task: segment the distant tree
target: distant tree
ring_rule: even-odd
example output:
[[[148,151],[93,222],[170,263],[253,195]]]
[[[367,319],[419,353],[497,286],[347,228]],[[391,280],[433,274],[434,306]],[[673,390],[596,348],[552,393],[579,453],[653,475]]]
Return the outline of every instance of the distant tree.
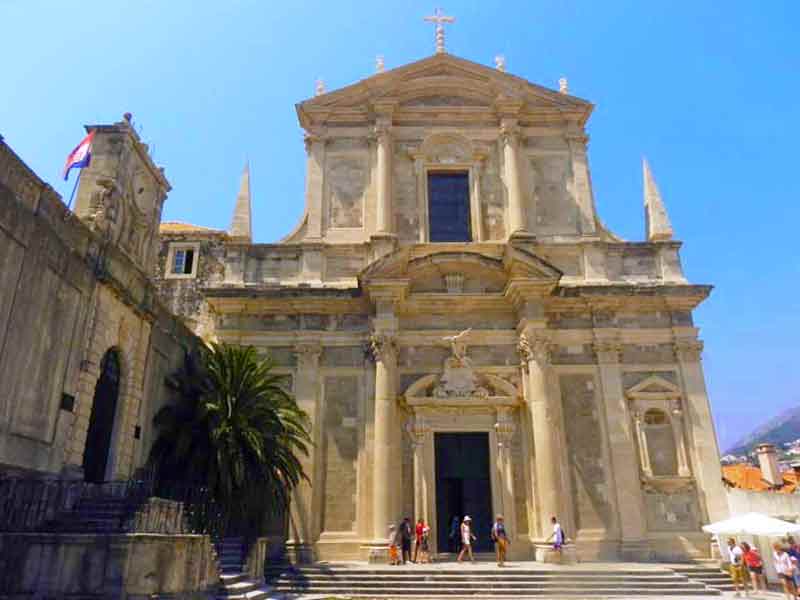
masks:
[[[176,402],[161,409],[153,420],[159,434],[150,452],[150,461],[155,468],[158,485],[165,490],[172,484],[186,484],[202,487],[228,519],[253,520],[268,514],[281,514],[288,505],[291,492],[302,480],[307,479],[298,455],[307,455],[311,443],[308,418],[284,386],[284,377],[274,373],[272,360],[260,358],[254,348],[225,344],[212,344],[186,356],[184,366],[172,377],[178,391]]]

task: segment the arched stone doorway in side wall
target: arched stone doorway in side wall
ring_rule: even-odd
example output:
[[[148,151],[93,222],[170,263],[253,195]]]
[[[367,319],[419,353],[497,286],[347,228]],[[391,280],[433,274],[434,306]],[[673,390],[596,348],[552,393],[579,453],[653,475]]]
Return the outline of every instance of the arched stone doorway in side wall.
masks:
[[[106,480],[116,413],[120,387],[121,369],[119,352],[115,349],[110,349],[103,356],[100,367],[100,375],[96,383],[83,457],[83,468],[85,482],[100,483]]]

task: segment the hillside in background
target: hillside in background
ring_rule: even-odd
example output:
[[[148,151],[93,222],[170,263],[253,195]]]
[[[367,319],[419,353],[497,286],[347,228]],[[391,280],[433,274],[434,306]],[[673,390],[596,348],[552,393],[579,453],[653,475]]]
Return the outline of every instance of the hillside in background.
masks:
[[[757,444],[766,442],[774,444],[779,447],[783,444],[800,438],[800,406],[788,410],[771,419],[745,436],[728,449],[724,454],[742,455],[750,452]]]

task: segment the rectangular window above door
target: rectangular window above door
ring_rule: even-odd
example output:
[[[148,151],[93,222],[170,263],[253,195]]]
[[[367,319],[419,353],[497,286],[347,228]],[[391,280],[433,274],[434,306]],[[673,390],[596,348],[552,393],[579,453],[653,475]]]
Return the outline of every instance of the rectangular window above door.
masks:
[[[469,174],[465,171],[428,172],[429,232],[429,242],[467,242],[472,241],[472,234],[470,224]]]

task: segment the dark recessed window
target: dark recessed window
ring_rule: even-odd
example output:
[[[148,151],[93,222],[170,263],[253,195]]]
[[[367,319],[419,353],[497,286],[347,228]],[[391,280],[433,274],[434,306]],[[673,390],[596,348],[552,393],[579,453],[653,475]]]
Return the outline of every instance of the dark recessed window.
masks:
[[[430,242],[467,242],[471,240],[469,197],[469,178],[467,172],[429,172],[428,177],[429,224],[430,237]]]
[[[181,249],[174,252],[172,274],[191,274],[194,261],[194,249]]]

